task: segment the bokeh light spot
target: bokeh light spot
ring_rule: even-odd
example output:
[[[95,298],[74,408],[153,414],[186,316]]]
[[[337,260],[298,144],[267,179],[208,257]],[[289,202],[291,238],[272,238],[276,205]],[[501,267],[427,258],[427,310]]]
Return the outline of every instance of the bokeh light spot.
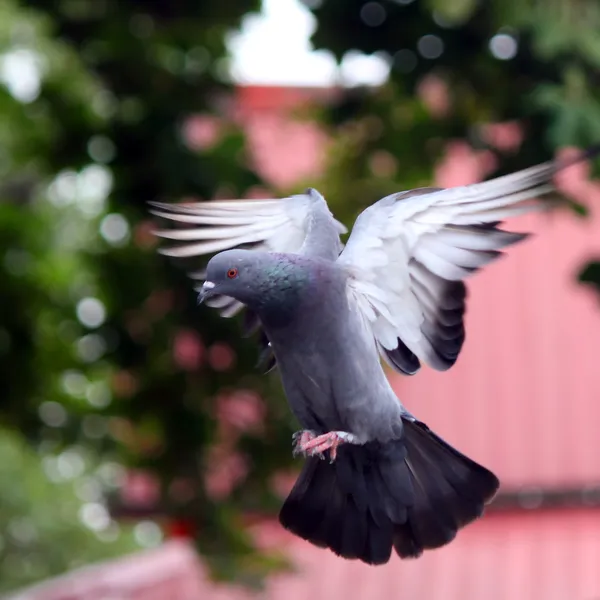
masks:
[[[38,414],[43,423],[51,427],[61,427],[65,425],[67,421],[67,413],[64,407],[59,403],[51,401],[46,401],[41,404],[38,409]]]
[[[149,521],[144,521],[137,524],[134,528],[134,536],[138,544],[141,546],[149,548],[158,546],[162,542],[163,536],[161,529],[156,523]]]
[[[104,217],[100,225],[100,234],[108,243],[114,246],[122,246],[129,240],[130,234],[130,229],[129,224],[125,217],[118,213],[111,213]]]
[[[99,334],[89,334],[80,338],[77,344],[77,352],[81,360],[87,363],[93,363],[103,356],[106,350],[106,345],[104,339]]]
[[[61,374],[61,387],[65,393],[73,397],[84,397],[88,382],[86,376],[81,372],[74,370],[67,370]]]
[[[365,24],[370,27],[377,27],[383,24],[387,16],[387,13],[383,5],[378,2],[369,2],[362,7],[360,13],[360,17]]]
[[[105,136],[99,135],[95,135],[89,141],[87,147],[88,154],[93,160],[99,163],[107,163],[113,160],[116,154],[116,148],[113,142]]]
[[[420,38],[417,43],[417,48],[419,52],[424,58],[432,60],[440,57],[444,50],[444,43],[440,37],[432,34],[427,34]]]
[[[85,526],[94,531],[101,531],[107,528],[110,524],[111,520],[107,510],[101,503],[87,503],[82,506],[79,511],[79,519]]]
[[[518,44],[516,40],[513,36],[503,33],[499,33],[492,37],[489,43],[489,47],[490,51],[494,57],[500,60],[510,60],[516,56],[518,49]]]
[[[81,300],[77,305],[76,312],[78,320],[85,326],[89,328],[96,328],[104,323],[106,316],[106,311],[104,305],[97,298],[88,297]]]

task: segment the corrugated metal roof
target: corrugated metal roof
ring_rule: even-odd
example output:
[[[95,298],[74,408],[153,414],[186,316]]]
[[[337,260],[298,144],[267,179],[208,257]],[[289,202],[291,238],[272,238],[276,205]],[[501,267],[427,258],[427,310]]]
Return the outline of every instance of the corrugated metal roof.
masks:
[[[209,581],[206,572],[193,556],[191,549],[182,542],[171,542],[159,549],[126,559],[83,569],[19,594],[13,600],[103,600],[107,598],[183,600],[248,600],[255,598],[262,600],[356,600],[401,598],[405,600],[595,600],[600,596],[600,513],[592,509],[489,516],[464,529],[453,543],[446,547],[426,554],[416,561],[401,561],[394,558],[384,567],[374,567],[340,559],[330,552],[316,548],[297,538],[291,538],[275,524],[261,527],[260,534],[265,545],[276,545],[286,551],[295,564],[296,573],[278,575],[270,579],[264,592],[254,596],[235,586],[217,586]]]
[[[551,216],[531,216],[509,224],[508,228],[536,233],[534,237],[508,250],[508,255],[472,278],[466,320],[467,339],[462,355],[454,368],[443,374],[425,368],[415,377],[392,377],[396,392],[409,409],[457,447],[496,471],[505,486],[537,485],[546,486],[587,484],[600,481],[600,459],[598,432],[600,428],[600,311],[596,295],[575,281],[576,273],[592,254],[600,255],[600,220],[586,222],[568,214]]]
[[[321,598],[331,600],[341,599],[398,598],[409,600],[590,600],[600,596],[600,511],[583,510],[568,512],[536,512],[521,514],[489,516],[464,529],[453,543],[442,549],[428,553],[414,562],[393,560],[381,568],[341,560],[328,551],[320,551],[301,541],[293,542],[288,548],[296,559],[300,571],[294,577],[282,576],[270,583],[266,599],[304,600]],[[234,600],[237,596],[217,595],[213,598]]]

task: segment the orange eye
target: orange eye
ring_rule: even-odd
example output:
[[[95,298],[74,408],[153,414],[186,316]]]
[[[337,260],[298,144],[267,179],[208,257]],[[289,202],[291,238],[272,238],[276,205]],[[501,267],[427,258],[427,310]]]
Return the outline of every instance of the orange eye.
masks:
[[[238,270],[236,268],[232,268],[227,271],[227,277],[231,279],[232,279],[236,278],[238,274]]]

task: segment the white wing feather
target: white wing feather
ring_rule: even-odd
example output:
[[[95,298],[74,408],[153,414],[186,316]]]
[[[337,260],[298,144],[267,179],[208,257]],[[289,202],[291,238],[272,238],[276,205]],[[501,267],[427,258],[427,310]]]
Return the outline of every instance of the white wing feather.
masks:
[[[282,199],[238,200],[224,200],[190,203],[170,204],[151,202],[152,214],[176,223],[180,228],[153,231],[156,236],[180,242],[177,246],[158,249],[161,254],[178,258],[187,258],[212,254],[241,246],[247,246],[254,250],[273,252],[299,253],[308,237],[312,212],[316,202],[324,201],[317,191],[308,189],[306,193]],[[206,301],[209,305],[220,309],[221,315],[227,317],[234,316],[243,308],[242,304],[230,298],[216,296]],[[347,232],[345,226],[331,217],[335,229],[339,235]],[[195,279],[204,279],[204,272],[200,270],[188,274]]]
[[[350,237],[337,262],[349,272],[348,294],[370,328],[382,355],[396,369],[407,374],[417,372],[421,360],[438,370],[448,369],[456,361],[464,340],[463,320],[465,292],[463,279],[498,257],[502,248],[523,239],[525,235],[506,232],[495,227],[499,221],[523,213],[542,209],[549,204],[534,199],[553,190],[552,177],[558,169],[566,166],[550,162],[520,172],[477,184],[449,189],[422,188],[388,196],[368,208],[358,217]]]

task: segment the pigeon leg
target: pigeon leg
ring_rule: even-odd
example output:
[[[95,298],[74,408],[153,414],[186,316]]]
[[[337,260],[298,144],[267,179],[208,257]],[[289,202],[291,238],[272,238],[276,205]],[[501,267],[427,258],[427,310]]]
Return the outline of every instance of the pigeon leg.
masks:
[[[318,455],[323,458],[323,454],[326,450],[330,450],[330,458],[332,463],[336,459],[338,446],[343,443],[359,443],[356,437],[351,433],[340,431],[329,432],[316,437],[313,431],[303,431],[296,434],[295,441],[295,453],[300,453],[307,454],[311,456]]]

